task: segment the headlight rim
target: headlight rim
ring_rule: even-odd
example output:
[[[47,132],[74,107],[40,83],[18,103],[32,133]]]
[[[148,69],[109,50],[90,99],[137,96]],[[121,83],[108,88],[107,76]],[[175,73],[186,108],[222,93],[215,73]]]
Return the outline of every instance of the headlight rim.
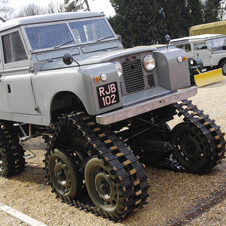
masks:
[[[121,63],[117,61],[113,61],[112,63],[113,63],[115,67],[119,77],[121,77],[123,73],[123,71]]]

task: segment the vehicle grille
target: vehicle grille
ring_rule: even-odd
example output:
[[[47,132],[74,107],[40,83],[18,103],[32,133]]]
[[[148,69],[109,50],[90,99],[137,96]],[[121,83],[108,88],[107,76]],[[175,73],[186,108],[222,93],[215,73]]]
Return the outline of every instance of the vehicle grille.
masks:
[[[126,95],[140,91],[147,89],[152,88],[155,86],[154,78],[153,74],[148,75],[144,76],[142,68],[142,65],[141,60],[136,58],[136,60],[132,61],[124,61],[122,62],[123,76],[123,81],[121,81],[121,91],[123,96]],[[134,56],[133,60],[135,58]]]
[[[154,78],[152,74],[151,74],[147,76],[148,82],[149,87],[151,88],[155,87],[155,85]]]
[[[138,60],[132,62],[128,62],[124,61],[122,64],[124,81],[125,85],[126,93],[131,93],[139,91],[144,89],[145,87],[142,68],[140,59],[136,59]]]

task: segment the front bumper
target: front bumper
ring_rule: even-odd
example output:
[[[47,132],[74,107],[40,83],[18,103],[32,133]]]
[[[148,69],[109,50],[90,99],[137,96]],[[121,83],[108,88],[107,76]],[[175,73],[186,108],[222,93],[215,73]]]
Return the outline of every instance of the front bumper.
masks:
[[[96,119],[97,123],[104,125],[108,125],[117,122],[130,118],[134,117],[147,112],[163,107],[179,101],[195,95],[197,94],[197,87],[193,86],[180,91],[175,92],[166,96],[161,97],[153,99],[152,100],[137,104],[117,110],[107,113],[96,116]]]

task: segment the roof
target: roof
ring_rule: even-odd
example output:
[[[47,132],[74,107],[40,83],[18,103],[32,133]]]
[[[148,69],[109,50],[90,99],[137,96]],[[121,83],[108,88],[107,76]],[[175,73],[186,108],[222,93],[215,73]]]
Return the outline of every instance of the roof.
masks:
[[[222,21],[220,21],[209,23],[197,25],[190,27],[189,32],[190,35],[196,35],[208,33],[216,34],[217,33],[226,34],[225,29],[226,31],[226,20]]]
[[[74,19],[77,19],[93,17],[97,17],[104,16],[104,14],[102,13],[93,12],[87,11],[89,12],[76,12],[64,13],[48,14],[33,16],[17,18],[10,20],[4,23],[0,26],[0,31],[2,31],[15,27],[22,25],[26,25],[40,23],[58,21]]]
[[[170,44],[180,42],[194,42],[198,41],[211,39],[221,37],[225,35],[219,34],[201,34],[203,35],[190,36],[176,39],[172,39],[170,42]]]

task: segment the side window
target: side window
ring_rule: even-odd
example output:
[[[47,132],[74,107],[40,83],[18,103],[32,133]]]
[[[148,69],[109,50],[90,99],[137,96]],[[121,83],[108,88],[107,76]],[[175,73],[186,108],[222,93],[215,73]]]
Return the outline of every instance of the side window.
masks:
[[[185,44],[181,45],[176,45],[177,48],[181,48],[182,49],[186,52],[190,52],[191,50],[191,45],[189,44]]]
[[[199,43],[194,43],[194,50],[202,50],[207,49],[207,46],[205,42],[201,42]]]
[[[28,59],[26,53],[20,36],[18,31],[2,36],[3,49],[4,53],[5,63],[15,62],[19,61],[26,60]]]

